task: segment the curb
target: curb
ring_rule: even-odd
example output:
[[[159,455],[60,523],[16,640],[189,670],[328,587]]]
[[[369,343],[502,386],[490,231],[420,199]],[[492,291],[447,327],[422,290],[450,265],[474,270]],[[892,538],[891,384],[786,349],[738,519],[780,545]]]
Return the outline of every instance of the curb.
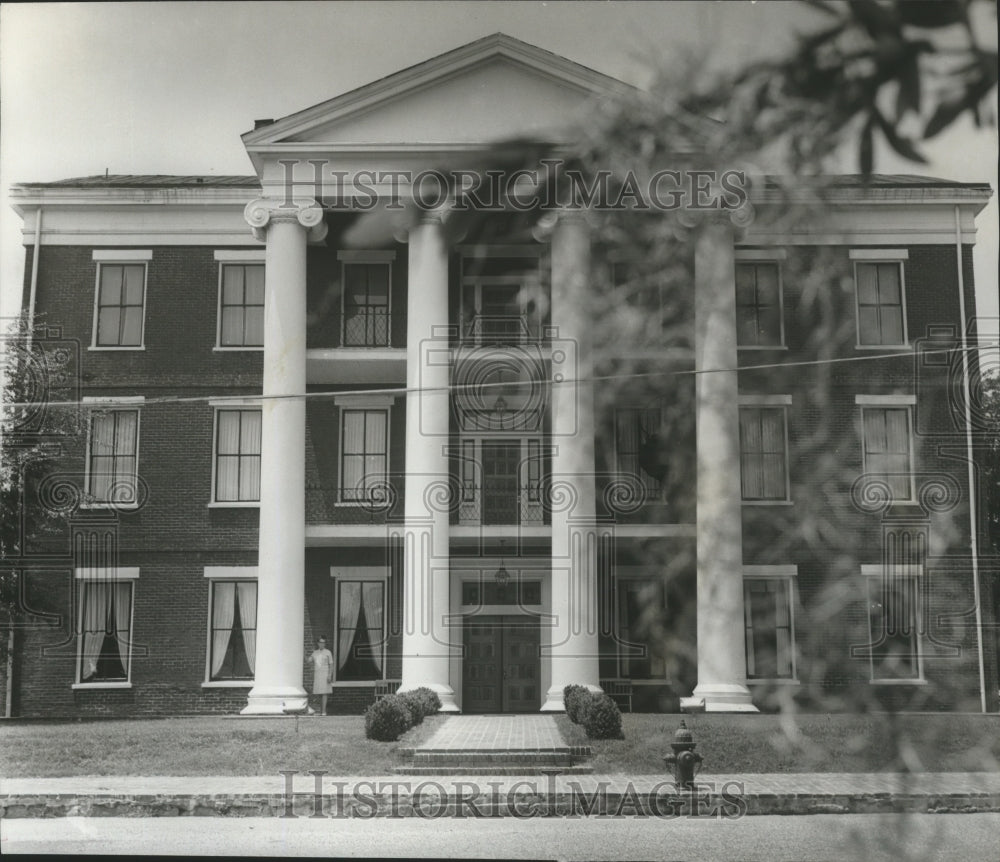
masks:
[[[472,781],[450,781],[426,780],[420,781],[411,791],[399,789],[408,782],[357,782],[353,787],[320,794],[297,792],[290,798],[280,793],[171,793],[155,794],[121,793],[9,794],[0,799],[0,819],[75,817],[166,817],[189,816],[315,818],[419,817],[426,820],[444,817],[512,817],[518,819],[541,817],[582,818],[656,817],[662,819],[692,818],[729,820],[756,815],[771,815],[1000,812],[1000,793],[794,793],[782,794],[745,792],[740,784],[732,781],[718,789],[711,785],[700,785],[695,793],[680,792],[669,782],[644,790],[618,787],[592,793],[589,789],[548,791],[533,788],[531,781],[487,783],[487,790]]]

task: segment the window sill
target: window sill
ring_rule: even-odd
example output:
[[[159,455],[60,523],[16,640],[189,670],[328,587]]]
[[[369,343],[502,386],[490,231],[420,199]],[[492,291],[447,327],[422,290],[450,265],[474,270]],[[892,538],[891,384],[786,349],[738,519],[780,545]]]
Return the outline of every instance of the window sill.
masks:
[[[232,508],[241,509],[260,508],[260,501],[235,501],[227,502],[223,502],[210,502],[206,504],[206,508],[212,508],[227,509]]]
[[[772,679],[758,678],[748,679],[745,681],[749,685],[757,684],[797,686],[801,684],[797,678],[776,678]]]
[[[127,351],[145,351],[145,345],[131,346],[99,345],[90,345],[88,348],[89,351],[110,351],[114,352]]]
[[[263,352],[265,346],[225,346],[217,345],[213,347],[213,352]]]
[[[207,681],[202,683],[201,686],[203,689],[216,688],[223,688],[227,689],[240,688],[252,688],[254,684],[254,680],[222,680],[218,681]]]
[[[358,687],[373,688],[386,682],[386,680],[368,680],[366,681],[360,680],[358,681],[335,681],[331,683],[331,687],[336,688]]]
[[[116,689],[132,689],[132,682],[94,682],[92,683],[75,683],[71,685],[71,690],[93,690]]]
[[[915,685],[920,686],[929,684],[927,680],[922,678],[916,678],[912,679],[873,679],[869,681],[871,685],[890,685],[894,686],[907,685]]]
[[[124,503],[126,502],[118,503],[107,501],[101,501],[97,502],[87,502],[79,504],[79,508],[83,510],[102,510],[125,511],[137,511],[139,508],[138,504],[134,502]]]
[[[786,345],[737,345],[737,351],[788,351],[789,347]]]
[[[903,350],[909,351],[913,349],[913,344],[879,344],[875,345],[863,344],[855,344],[855,350],[898,350],[896,351]]]
[[[786,500],[744,500],[740,502],[744,506],[792,506],[796,504],[792,501]]]

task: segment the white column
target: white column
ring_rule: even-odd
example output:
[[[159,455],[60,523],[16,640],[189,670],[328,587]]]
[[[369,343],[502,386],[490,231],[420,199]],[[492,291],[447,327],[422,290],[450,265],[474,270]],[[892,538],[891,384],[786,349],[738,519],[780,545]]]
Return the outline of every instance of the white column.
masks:
[[[595,498],[594,417],[593,373],[589,311],[590,240],[588,227],[580,214],[562,213],[554,228],[551,241],[552,292],[551,319],[558,332],[553,344],[552,383],[552,441],[554,448],[552,467],[552,559],[551,588],[553,621],[548,649],[551,665],[551,684],[541,711],[564,711],[563,687],[575,683],[599,692],[597,564],[598,557]]]
[[[306,314],[306,237],[319,241],[326,233],[322,210],[312,201],[296,201],[294,206],[282,205],[281,200],[259,199],[248,204],[244,214],[256,237],[266,241],[265,266],[265,303],[261,448],[258,586],[258,616],[256,638],[255,681],[242,714],[281,714],[287,709],[302,709],[308,704],[303,684],[305,524],[305,456]]]
[[[423,221],[409,232],[407,327],[407,385],[403,627],[402,692],[424,686],[439,694],[444,712],[459,712],[449,677],[452,633],[446,624],[449,612],[449,516],[448,509],[449,465],[448,456],[451,353],[446,333],[449,321],[448,296],[448,253],[439,216],[427,213]]]
[[[697,633],[698,683],[691,698],[682,698],[681,706],[721,712],[757,712],[746,684],[742,566],[741,488],[736,330],[734,241],[732,224],[714,220],[702,226],[695,244],[695,340],[697,459]]]

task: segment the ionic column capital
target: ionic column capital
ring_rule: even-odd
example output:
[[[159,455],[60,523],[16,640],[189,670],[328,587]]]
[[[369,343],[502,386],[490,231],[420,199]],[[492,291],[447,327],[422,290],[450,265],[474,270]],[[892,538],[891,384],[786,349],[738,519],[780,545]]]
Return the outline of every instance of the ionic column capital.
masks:
[[[316,201],[310,198],[284,199],[283,198],[257,198],[246,205],[244,212],[244,218],[251,227],[254,237],[259,241],[266,241],[267,229],[273,224],[284,222],[295,222],[307,231],[307,239],[311,242],[318,242],[326,237],[327,227],[323,217],[323,209]]]

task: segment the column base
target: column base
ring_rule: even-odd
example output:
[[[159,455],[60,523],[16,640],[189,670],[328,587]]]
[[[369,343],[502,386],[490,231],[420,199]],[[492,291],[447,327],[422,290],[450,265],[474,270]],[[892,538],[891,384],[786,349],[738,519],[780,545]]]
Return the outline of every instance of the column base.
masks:
[[[546,699],[540,710],[542,712],[565,712],[565,706],[563,692],[563,687],[551,687],[546,694]],[[598,685],[586,684],[583,686],[589,691],[595,693],[603,693],[603,690]]]
[[[397,692],[399,695],[420,688],[426,688],[435,692],[438,696],[441,702],[440,713],[460,713],[461,710],[456,700],[454,690],[448,685],[437,683],[421,683],[413,684],[401,685]]]
[[[248,704],[239,714],[244,715],[281,715],[301,713],[305,713],[308,708],[308,696],[303,688],[288,686],[260,687],[255,686],[248,695]]]
[[[680,698],[680,708],[682,712],[734,712],[755,713],[760,712],[752,701],[752,695],[746,686],[739,684],[719,684],[696,685],[691,697]]]

